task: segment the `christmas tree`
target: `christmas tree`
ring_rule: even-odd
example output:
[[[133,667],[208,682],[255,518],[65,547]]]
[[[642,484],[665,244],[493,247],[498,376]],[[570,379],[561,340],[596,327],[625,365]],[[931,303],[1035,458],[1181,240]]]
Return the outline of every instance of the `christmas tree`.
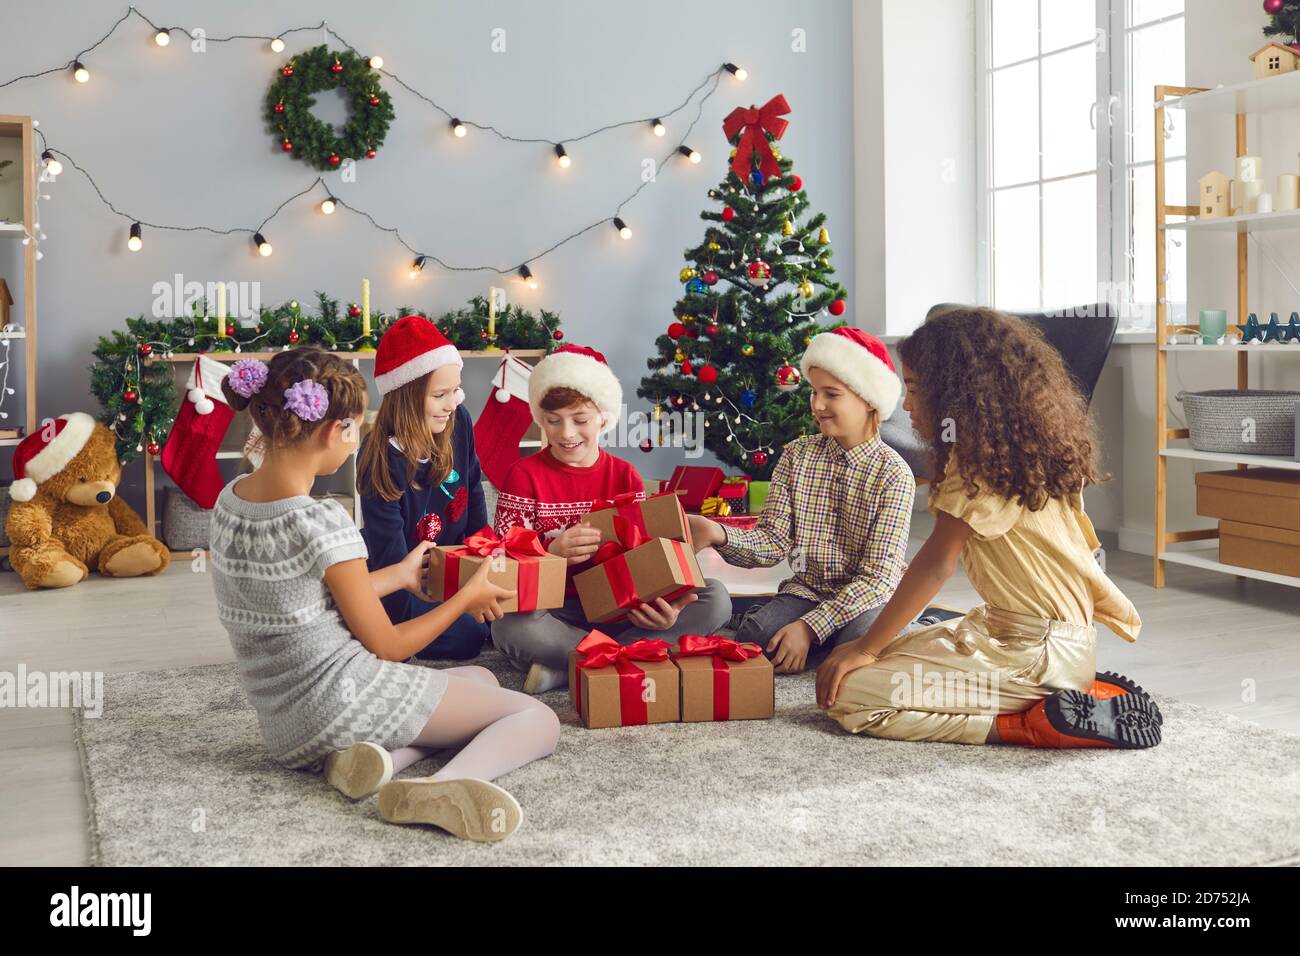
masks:
[[[830,240],[823,212],[800,219],[810,208],[803,182],[773,143],[786,131],[789,106],[780,94],[761,108],[739,108],[727,116],[722,128],[733,148],[725,180],[708,194],[719,206],[700,213],[707,225],[701,243],[685,252],[687,264],[679,273],[685,291],[674,307],[674,322],[656,340],[658,356],[647,361],[652,374],[642,379],[637,395],[653,402],[657,422],[665,407],[682,414],[704,414],[705,448],[758,481],[769,479],[782,445],[816,429],[796,365],[812,336],[823,330],[816,320],[823,315],[840,316],[845,312],[845,290],[832,279]]]
[[[1295,0],[1265,0],[1263,8],[1269,15],[1269,22],[1263,29],[1263,34],[1271,39],[1289,46],[1294,46],[1300,38],[1300,3]]]

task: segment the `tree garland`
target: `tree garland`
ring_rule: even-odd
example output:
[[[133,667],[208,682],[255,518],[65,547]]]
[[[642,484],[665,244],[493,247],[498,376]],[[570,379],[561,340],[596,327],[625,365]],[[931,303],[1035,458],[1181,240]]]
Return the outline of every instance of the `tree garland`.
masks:
[[[336,169],[344,159],[374,158],[386,135],[394,115],[391,97],[379,86],[379,77],[366,60],[350,50],[337,52],[320,45],[290,59],[280,70],[280,74],[268,90],[266,101],[266,117],[281,150],[323,170]],[[313,93],[340,87],[349,93],[350,118],[340,133],[310,113],[316,102]]]
[[[351,302],[345,310],[323,292],[318,292],[315,313],[306,313],[296,300],[260,310],[258,321],[251,325],[227,318],[227,335],[221,337],[217,318],[205,298],[193,302],[190,317],[153,320],[142,316],[125,319],[126,331],[117,330],[99,338],[90,372],[91,389],[103,409],[100,418],[117,436],[117,456],[124,466],[144,451],[159,454],[176,414],[175,364],[166,360],[176,353],[267,352],[314,345],[332,352],[366,352],[398,318],[418,311],[405,305],[394,314],[374,313],[370,337],[363,336],[361,309]],[[496,313],[495,337],[489,333],[488,302],[476,296],[465,307],[446,313],[433,321],[460,351],[477,351],[493,346],[503,349],[553,349],[563,337],[558,314],[542,309],[539,316],[509,304]]]

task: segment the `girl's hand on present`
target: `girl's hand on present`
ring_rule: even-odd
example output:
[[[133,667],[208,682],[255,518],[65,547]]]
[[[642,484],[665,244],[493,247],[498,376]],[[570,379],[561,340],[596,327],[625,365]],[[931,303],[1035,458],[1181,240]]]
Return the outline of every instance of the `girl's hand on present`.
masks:
[[[405,590],[425,600],[432,600],[425,589],[429,559],[427,554],[435,545],[428,541],[421,541],[399,562],[401,587]]]
[[[799,673],[803,671],[807,660],[809,649],[816,639],[810,626],[800,618],[780,629],[769,642],[766,649],[777,673]]]
[[[875,664],[878,660],[877,656],[863,650],[858,642],[854,641],[834,648],[819,667],[816,676],[816,690],[818,707],[822,709],[828,708],[835,703],[842,682],[847,675],[858,669]]]
[[[635,626],[645,630],[654,631],[667,630],[675,625],[681,610],[698,599],[698,595],[692,592],[681,596],[670,602],[661,597],[652,604],[645,603],[628,611],[628,619]]]
[[[726,535],[725,530],[720,524],[702,515],[688,514],[687,519],[691,534],[693,548],[697,552],[707,547],[721,546],[726,543]]]
[[[563,557],[572,565],[582,563],[590,559],[596,552],[601,542],[601,530],[584,523],[579,523],[567,529],[555,537],[547,548],[550,553]]]
[[[499,620],[504,616],[503,604],[516,596],[517,592],[502,588],[489,579],[492,561],[490,559],[481,561],[474,574],[465,585],[458,590],[453,600],[463,597],[464,605],[463,613],[469,614],[481,623]]]

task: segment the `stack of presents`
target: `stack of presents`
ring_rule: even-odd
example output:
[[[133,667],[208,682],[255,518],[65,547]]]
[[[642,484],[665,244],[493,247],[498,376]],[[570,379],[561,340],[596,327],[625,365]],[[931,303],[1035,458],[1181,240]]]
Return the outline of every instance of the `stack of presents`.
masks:
[[[1253,467],[1240,470],[1198,472],[1196,476],[1198,514],[1219,519],[1219,561],[1224,564],[1290,576],[1300,576],[1300,471],[1275,468]]]
[[[675,645],[661,640],[641,640],[624,646],[595,629],[570,653],[570,693],[584,726],[594,728],[668,722],[772,718],[774,711],[774,670],[758,646],[712,636],[683,635]],[[598,623],[621,621],[629,609],[662,597],[669,600],[705,585],[692,545],[686,511],[712,506],[717,517],[747,518],[752,507],[747,481],[728,481],[718,468],[680,468],[665,487],[638,501],[635,494],[596,503],[584,520],[602,530],[602,542],[591,567],[573,578],[587,620]],[[567,561],[549,553],[535,531],[516,526],[502,538],[486,527],[462,544],[431,549],[426,590],[438,600],[445,600],[473,575],[483,560],[492,562],[491,581],[518,593],[504,609],[509,612],[558,608],[564,604]],[[728,510],[718,516],[718,502]]]

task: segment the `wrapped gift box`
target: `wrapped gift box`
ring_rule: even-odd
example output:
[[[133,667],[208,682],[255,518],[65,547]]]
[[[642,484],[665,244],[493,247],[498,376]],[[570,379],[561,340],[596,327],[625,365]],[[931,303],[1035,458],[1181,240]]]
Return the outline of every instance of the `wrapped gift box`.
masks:
[[[678,494],[682,499],[682,505],[688,511],[698,512],[705,498],[716,495],[724,480],[724,474],[720,468],[700,466],[678,466],[674,471],[664,490]]]
[[[671,655],[680,672],[681,718],[682,722],[752,719],[771,719],[774,715],[774,667],[759,646],[711,636],[683,635]]]
[[[510,529],[504,539],[496,535],[491,528],[485,527],[458,546],[439,546],[429,550],[425,589],[431,601],[445,601],[470,579],[483,561],[495,562],[488,579],[499,586],[517,592],[517,596],[502,604],[506,612],[538,610],[561,607],[564,602],[567,562],[564,558],[549,554],[534,531],[518,527]]]
[[[1225,564],[1291,576],[1300,576],[1300,531],[1290,529],[1223,520],[1220,524],[1219,561]]]
[[[689,526],[681,501],[675,493],[665,492],[638,500],[634,492],[621,495],[612,500],[599,500],[593,503],[592,510],[582,520],[602,531],[602,540],[616,539],[615,518],[621,518],[633,525],[647,538],[663,538],[684,542],[690,542]]]
[[[569,687],[574,707],[586,727],[591,729],[678,721],[680,716],[680,696],[679,673],[669,654],[670,644],[661,640],[642,640],[624,646],[597,630],[592,630],[569,655]]]
[[[729,505],[731,517],[750,514],[749,497],[749,478],[741,476],[726,478],[717,493],[720,498]]]
[[[1237,522],[1300,531],[1300,471],[1274,468],[1249,468],[1242,470],[1197,472],[1195,479],[1197,489],[1196,510],[1199,515]]]
[[[692,545],[679,541],[662,538],[645,539],[636,527],[621,517],[615,516],[616,539],[603,543],[592,560],[594,566],[575,575],[573,581],[587,621],[598,623],[623,620],[628,609],[662,598],[669,600],[705,585]]]

